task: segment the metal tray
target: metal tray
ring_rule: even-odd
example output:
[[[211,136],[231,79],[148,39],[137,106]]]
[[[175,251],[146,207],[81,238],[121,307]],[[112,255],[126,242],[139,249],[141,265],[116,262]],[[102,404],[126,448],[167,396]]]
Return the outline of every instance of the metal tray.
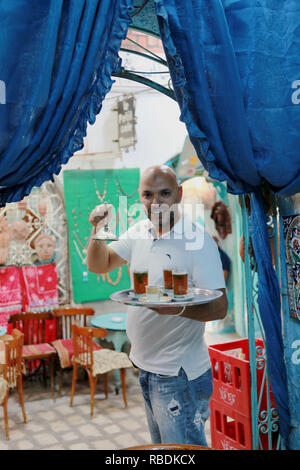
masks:
[[[163,295],[164,300],[156,301],[158,302],[150,301],[146,301],[146,294],[138,297],[134,295],[134,291],[131,289],[124,290],[113,293],[110,297],[111,300],[124,304],[134,306],[154,307],[165,306],[163,307],[172,306],[172,307],[179,306],[189,306],[207,303],[211,302],[222,296],[223,292],[219,290],[212,290],[197,288],[189,288],[189,297],[185,299],[175,299],[168,294]],[[170,299],[165,299],[167,295]]]

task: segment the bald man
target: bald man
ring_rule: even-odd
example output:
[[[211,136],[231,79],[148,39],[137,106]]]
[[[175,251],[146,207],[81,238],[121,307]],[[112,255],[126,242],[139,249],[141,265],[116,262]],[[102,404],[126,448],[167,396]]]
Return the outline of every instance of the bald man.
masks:
[[[181,210],[182,188],[178,183],[175,173],[165,165],[156,165],[149,168],[142,174],[139,189],[140,199],[147,218],[131,227],[120,239],[107,245],[105,241],[94,241],[92,237],[96,232],[97,224],[103,225],[111,216],[111,206],[98,205],[91,214],[89,220],[93,227],[87,255],[87,264],[90,271],[96,273],[106,273],[126,263],[130,263],[131,274],[135,269],[148,269],[149,285],[163,285],[163,269],[166,265],[188,270],[189,285],[209,289],[221,289],[224,295],[213,302],[184,308],[167,306],[162,308],[128,307],[127,324],[127,334],[131,343],[130,359],[139,370],[139,375],[152,443],[173,443],[207,445],[204,428],[205,422],[209,416],[209,402],[212,391],[212,373],[207,347],[204,340],[205,322],[225,318],[227,311],[227,299],[221,261],[215,242],[203,228],[193,223]]]

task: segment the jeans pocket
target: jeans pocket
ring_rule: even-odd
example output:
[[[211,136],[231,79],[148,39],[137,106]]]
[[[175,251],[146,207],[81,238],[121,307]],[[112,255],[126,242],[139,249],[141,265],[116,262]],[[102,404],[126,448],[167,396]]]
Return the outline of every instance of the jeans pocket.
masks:
[[[212,370],[210,368],[209,370],[195,380],[196,389],[197,397],[198,399],[209,400],[213,392]]]

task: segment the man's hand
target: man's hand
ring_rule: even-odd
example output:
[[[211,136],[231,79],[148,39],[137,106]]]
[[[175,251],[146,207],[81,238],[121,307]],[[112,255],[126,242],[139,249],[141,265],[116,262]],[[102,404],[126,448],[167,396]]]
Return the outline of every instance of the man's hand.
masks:
[[[182,311],[183,307],[175,307],[165,306],[167,307],[152,308],[150,309],[161,315],[177,315]]]
[[[197,305],[189,306],[182,312],[182,317],[187,318],[198,321],[204,322],[217,320],[224,319],[227,313],[228,303],[226,292],[225,288],[220,289],[223,293],[223,295],[212,302]],[[163,315],[178,315],[182,309],[182,307],[175,307],[167,305],[162,307],[156,308],[151,308],[157,313]]]
[[[95,207],[90,214],[89,219],[90,224],[93,226],[88,247],[87,258],[87,266],[89,271],[97,274],[101,274],[109,272],[128,262],[121,258],[104,240],[98,241],[93,241],[93,235],[110,222],[113,216],[113,205],[105,203]]]
[[[90,214],[89,219],[90,224],[94,226],[97,230],[97,231],[102,228],[107,224],[109,224],[112,218],[113,214],[112,210],[113,206],[111,204],[103,203],[105,204],[97,205]]]

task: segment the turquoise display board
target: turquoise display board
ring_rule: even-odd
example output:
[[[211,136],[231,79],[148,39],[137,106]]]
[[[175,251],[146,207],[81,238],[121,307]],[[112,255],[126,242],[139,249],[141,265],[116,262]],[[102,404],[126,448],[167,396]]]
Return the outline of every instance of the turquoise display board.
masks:
[[[109,228],[118,236],[128,229],[130,225],[145,217],[139,199],[138,189],[139,185],[139,169],[125,169],[109,170],[67,170],[63,171],[66,214],[67,220],[70,262],[73,294],[73,298],[76,303],[108,299],[113,292],[129,288],[130,282],[129,268],[126,264],[107,274],[96,274],[88,272],[86,264],[86,258],[88,243],[92,227],[88,221],[89,215],[96,205],[106,202],[112,204],[114,208],[114,216]]]

